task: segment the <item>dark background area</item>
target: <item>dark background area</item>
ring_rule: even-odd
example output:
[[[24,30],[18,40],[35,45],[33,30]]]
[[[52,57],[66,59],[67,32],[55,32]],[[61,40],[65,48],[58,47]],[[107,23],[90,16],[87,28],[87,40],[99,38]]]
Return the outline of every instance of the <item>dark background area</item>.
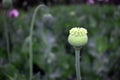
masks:
[[[87,4],[88,0],[14,0],[13,3],[14,6],[17,7],[26,9],[30,6],[38,5],[39,4],[43,4],[41,3],[45,4],[49,6],[59,5],[63,4],[61,5],[69,5],[73,4],[71,5],[76,4]],[[94,0],[94,3],[96,4],[105,5],[103,4],[114,5],[119,5],[120,4],[120,0]]]

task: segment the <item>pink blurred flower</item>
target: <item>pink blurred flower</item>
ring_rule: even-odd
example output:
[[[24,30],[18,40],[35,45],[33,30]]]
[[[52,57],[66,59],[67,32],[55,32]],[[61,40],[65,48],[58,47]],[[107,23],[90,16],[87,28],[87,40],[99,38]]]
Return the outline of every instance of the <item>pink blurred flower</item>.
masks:
[[[17,9],[13,9],[8,12],[8,16],[11,18],[17,18],[19,15],[19,11]]]
[[[105,0],[105,2],[109,2],[109,0]]]
[[[94,4],[95,3],[94,0],[87,0],[87,3],[90,4]]]

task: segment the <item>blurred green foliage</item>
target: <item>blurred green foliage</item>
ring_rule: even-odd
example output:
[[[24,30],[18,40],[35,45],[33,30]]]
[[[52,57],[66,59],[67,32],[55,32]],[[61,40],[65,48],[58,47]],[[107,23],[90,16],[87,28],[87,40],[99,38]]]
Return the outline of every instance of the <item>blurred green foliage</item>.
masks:
[[[75,77],[74,53],[74,49],[68,44],[67,39],[69,31],[72,27],[77,27],[75,26],[84,27],[88,30],[89,41],[88,44],[83,47],[81,51],[81,71],[83,80],[120,80],[119,73],[120,75],[120,67],[119,69],[120,63],[120,53],[119,55],[120,49],[120,14],[120,6],[112,6],[108,5],[104,6],[96,5],[86,5],[62,6],[63,5],[59,6],[50,7],[50,12],[48,13],[52,15],[52,16],[48,18],[42,16],[46,15],[46,13],[45,9],[41,10],[38,12],[34,27],[33,41],[34,45],[33,44],[34,52],[33,50],[34,66],[34,80],[75,80],[76,76]],[[0,12],[0,25],[1,29],[0,30],[0,80],[28,80],[29,72],[29,57],[28,53],[29,45],[29,32],[31,20],[33,13],[34,8],[29,10],[27,11],[29,12],[24,12],[20,10],[20,15],[18,18],[14,19],[10,19],[4,12],[8,13],[4,9],[3,12]],[[7,39],[9,43],[10,50],[7,50],[6,47]],[[6,38],[6,34],[8,35],[8,39]]]

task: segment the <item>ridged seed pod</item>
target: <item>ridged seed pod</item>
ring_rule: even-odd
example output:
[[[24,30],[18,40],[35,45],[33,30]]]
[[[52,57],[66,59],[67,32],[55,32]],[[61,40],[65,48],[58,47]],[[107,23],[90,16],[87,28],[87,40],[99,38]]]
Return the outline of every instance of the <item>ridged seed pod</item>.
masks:
[[[79,47],[85,45],[88,41],[87,30],[86,29],[81,27],[82,28],[76,27],[74,28],[72,28],[69,32],[68,41],[71,45],[75,47]]]

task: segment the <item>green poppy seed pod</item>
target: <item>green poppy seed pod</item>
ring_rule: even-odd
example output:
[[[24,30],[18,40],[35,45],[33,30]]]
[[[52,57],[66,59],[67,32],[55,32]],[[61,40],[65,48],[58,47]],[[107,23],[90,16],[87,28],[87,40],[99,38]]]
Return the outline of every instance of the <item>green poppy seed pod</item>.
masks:
[[[87,30],[84,28],[74,27],[76,28],[72,28],[69,32],[68,41],[71,45],[75,47],[79,47],[85,45],[88,41]]]
[[[42,19],[44,26],[50,29],[53,25],[54,21],[54,17],[49,13],[45,13],[47,14],[44,14]]]

